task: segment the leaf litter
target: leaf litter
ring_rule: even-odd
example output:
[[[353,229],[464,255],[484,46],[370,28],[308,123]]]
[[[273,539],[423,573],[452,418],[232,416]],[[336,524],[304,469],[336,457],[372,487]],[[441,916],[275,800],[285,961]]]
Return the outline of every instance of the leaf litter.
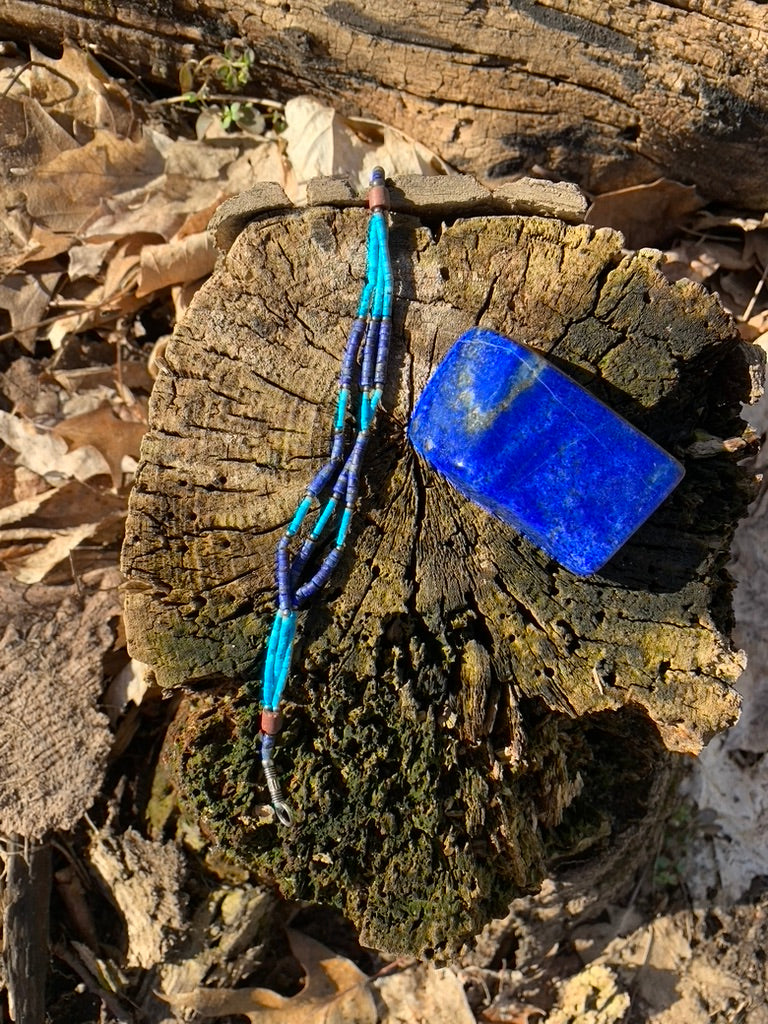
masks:
[[[377,161],[398,173],[450,173],[439,158],[386,124],[343,116],[311,97],[296,97],[284,106],[284,131],[228,132],[214,109],[199,114],[196,139],[171,134],[152,106],[138,101],[88,53],[67,42],[56,59],[32,48],[29,60],[7,53],[0,58],[0,109],[6,144],[0,157],[0,335],[7,352],[0,381],[0,558],[4,633],[0,646],[4,763],[0,772],[0,829],[34,838],[71,831],[100,793],[109,759],[129,747],[137,713],[165,723],[151,669],[128,659],[119,614],[117,560],[127,497],[137,465],[151,383],[147,349],[158,347],[216,261],[205,224],[218,203],[262,180],[278,181],[294,201],[300,201],[307,181],[318,174],[345,173],[363,183],[364,168]],[[150,1022],[239,1014],[256,1021],[470,1021],[470,1003],[485,1020],[619,1021],[636,983],[650,1007],[657,995],[641,948],[645,925],[634,922],[637,944],[601,939],[582,969],[543,997],[502,970],[480,969],[480,988],[463,975],[425,965],[393,966],[376,977],[302,932],[289,932],[290,951],[304,969],[303,988],[283,996],[279,977],[259,988],[248,980],[263,974],[270,955],[260,943],[274,926],[274,895],[216,857],[196,826],[178,816],[163,765],[158,763],[146,813],[148,838],[117,823],[129,784],[124,776],[99,813],[104,821],[55,879],[76,938],[59,955],[114,1014],[130,1017],[130,1003]],[[746,340],[768,348],[768,216],[705,207],[690,187],[664,180],[596,198],[587,219],[624,230],[629,245],[668,244],[667,275],[697,279],[719,293]],[[669,1014],[700,1005],[705,989],[703,963],[656,927],[654,971],[682,973]],[[103,939],[93,921],[94,889],[99,887],[124,925],[112,942]],[[204,891],[189,897],[192,861],[208,873]]]

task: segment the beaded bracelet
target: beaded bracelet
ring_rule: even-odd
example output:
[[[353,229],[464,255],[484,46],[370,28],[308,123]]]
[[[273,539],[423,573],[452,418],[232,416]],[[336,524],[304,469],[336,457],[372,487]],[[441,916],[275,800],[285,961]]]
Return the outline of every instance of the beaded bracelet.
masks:
[[[276,580],[278,606],[267,644],[263,681],[261,725],[261,761],[276,819],[286,826],[292,822],[291,810],[282,796],[273,761],[276,738],[283,724],[280,705],[290,670],[298,614],[328,583],[344,549],[358,496],[360,468],[386,381],[392,310],[392,274],[388,235],[389,195],[381,166],[372,170],[368,198],[370,214],[367,238],[367,261],[365,282],[343,355],[329,458],[311,481],[276,549]],[[333,545],[310,576],[308,565],[319,544],[332,538]],[[359,402],[354,440],[349,439],[350,407],[356,396]],[[310,530],[308,521],[315,517]]]

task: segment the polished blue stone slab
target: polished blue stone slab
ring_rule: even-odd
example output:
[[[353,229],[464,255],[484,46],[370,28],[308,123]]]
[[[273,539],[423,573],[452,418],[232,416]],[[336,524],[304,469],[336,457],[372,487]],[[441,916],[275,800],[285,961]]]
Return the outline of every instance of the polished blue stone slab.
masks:
[[[567,568],[580,576],[596,572],[652,513],[682,479],[684,468],[658,445],[531,349],[485,329],[472,329],[460,337],[437,368],[418,401],[409,426],[409,438],[418,453],[463,494],[517,530]]]

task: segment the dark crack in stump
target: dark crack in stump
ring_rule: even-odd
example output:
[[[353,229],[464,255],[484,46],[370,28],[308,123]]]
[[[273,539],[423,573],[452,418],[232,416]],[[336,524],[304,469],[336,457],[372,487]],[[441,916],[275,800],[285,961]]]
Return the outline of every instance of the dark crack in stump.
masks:
[[[126,620],[133,656],[152,664],[163,687],[194,684],[168,742],[182,793],[220,844],[294,898],[337,905],[361,928],[363,942],[380,949],[448,955],[519,895],[532,892],[557,858],[596,856],[632,825],[639,835],[666,750],[691,754],[735,719],[739,703],[731,686],[743,664],[729,643],[731,582],[725,570],[729,541],[751,493],[751,480],[728,451],[702,460],[685,454],[700,433],[726,439],[742,434],[738,400],[747,398],[750,355],[717,301],[691,282],[667,283],[655,251],[625,254],[619,234],[545,217],[510,215],[510,199],[474,196],[464,217],[461,196],[452,205],[442,178],[438,200],[412,180],[393,190],[392,244],[397,286],[391,377],[365,465],[363,490],[349,547],[325,597],[301,617],[278,765],[297,820],[286,830],[271,820],[258,761],[258,683],[273,603],[273,561],[276,542],[328,447],[339,363],[363,274],[366,215],[350,190],[320,184],[309,196],[324,205],[270,212],[258,191],[216,218],[219,240],[233,245],[174,333],[156,384],[125,540]],[[686,463],[687,476],[675,493],[598,576],[579,579],[462,497],[420,462],[406,441],[406,427],[415,399],[459,332],[478,324],[528,342]]]

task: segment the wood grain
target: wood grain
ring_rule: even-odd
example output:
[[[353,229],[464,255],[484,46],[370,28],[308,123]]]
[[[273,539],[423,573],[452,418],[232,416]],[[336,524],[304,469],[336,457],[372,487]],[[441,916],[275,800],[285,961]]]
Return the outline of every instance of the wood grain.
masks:
[[[763,211],[768,204],[768,185],[764,171],[768,153],[768,101],[763,84],[768,63],[765,5],[751,0],[657,0],[639,5],[622,0],[473,0],[436,4],[428,0],[408,0],[390,11],[373,0],[335,0],[321,5],[309,0],[167,0],[162,4],[84,4],[82,0],[4,0],[3,17],[7,32],[57,46],[63,37],[73,38],[176,88],[178,68],[187,59],[221,51],[232,35],[241,37],[257,50],[253,93],[280,99],[307,92],[327,100],[343,113],[377,118],[412,135],[457,169],[494,183],[540,167],[597,193],[666,176],[697,186],[705,196]]]
[[[364,210],[325,205],[258,215],[240,234],[175,331],[154,394],[125,536],[126,626],[133,656],[152,664],[163,686],[193,685],[204,693],[183,703],[169,748],[183,792],[218,839],[259,870],[274,875],[287,895],[342,905],[373,946],[394,950],[450,950],[540,879],[549,858],[592,847],[645,814],[663,750],[693,753],[738,713],[733,683],[743,663],[729,643],[731,582],[724,568],[732,531],[751,494],[750,480],[734,458],[691,459],[685,453],[697,429],[725,438],[739,432],[737,398],[749,392],[749,374],[735,327],[714,298],[692,282],[667,283],[654,250],[626,254],[617,233],[539,216],[479,215],[420,218],[415,202],[391,218],[397,290],[392,372],[363,475],[363,492],[349,548],[324,599],[301,619],[279,764],[299,822],[278,833],[266,811],[258,766],[258,676],[273,603],[274,544],[327,450],[339,361],[364,267]],[[688,464],[682,486],[599,575],[575,578],[505,526],[466,501],[419,461],[407,443],[406,427],[415,399],[456,335],[477,323],[530,343]]]

